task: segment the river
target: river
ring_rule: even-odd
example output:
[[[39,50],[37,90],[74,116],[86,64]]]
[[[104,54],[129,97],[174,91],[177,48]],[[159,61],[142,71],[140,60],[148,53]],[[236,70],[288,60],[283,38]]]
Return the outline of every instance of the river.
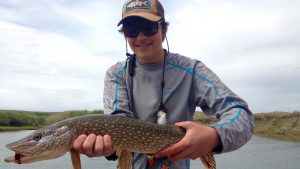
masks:
[[[273,139],[256,136],[253,137],[245,146],[240,149],[236,151],[215,156],[217,163],[217,169],[300,169],[300,143],[294,142],[281,141]],[[16,132],[0,132],[0,169],[55,169],[72,169],[69,152],[64,156],[57,159],[37,162],[31,164],[19,165],[11,163],[6,163],[2,160],[6,157],[13,155],[13,152],[5,148],[5,144],[15,141],[27,135],[33,131],[20,131]],[[99,168],[112,169],[116,169],[116,162],[107,161],[105,158],[88,158],[82,154],[82,165],[84,169],[94,169]],[[197,169],[204,168],[199,160],[191,160],[191,169]]]

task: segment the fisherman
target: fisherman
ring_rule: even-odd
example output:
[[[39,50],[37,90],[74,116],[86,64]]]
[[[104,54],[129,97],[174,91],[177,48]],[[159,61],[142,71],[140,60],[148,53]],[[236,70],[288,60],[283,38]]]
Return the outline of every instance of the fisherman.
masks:
[[[164,49],[162,45],[163,41],[167,41],[167,35],[168,23],[165,19],[163,5],[157,0],[128,0],[123,4],[122,17],[118,25],[126,40],[126,51],[127,59],[112,66],[106,72],[104,92],[104,111],[108,114],[120,114],[150,122],[156,123],[162,119],[168,124],[174,124],[183,128],[187,131],[183,139],[174,145],[163,150],[155,154],[154,164],[148,164],[149,158],[146,154],[134,153],[134,160],[132,165],[134,169],[151,168],[159,168],[168,167],[174,169],[186,169],[190,168],[190,163],[189,159],[195,159],[212,151],[215,153],[223,153],[232,151],[237,149],[244,145],[252,136],[254,125],[252,114],[248,107],[247,103],[230,90],[208,67],[198,60],[189,58],[179,54],[171,53],[169,49]],[[88,135],[80,135],[75,141],[73,145],[73,149],[90,157],[103,156],[110,160],[115,160],[117,157],[111,141],[111,137],[107,135],[102,136],[93,134]],[[196,107],[200,107],[203,112],[207,115],[216,117],[219,121],[215,124],[208,126],[201,125],[191,122],[195,111]],[[130,54],[127,50],[127,42],[134,53]],[[149,165],[155,165],[150,168]]]

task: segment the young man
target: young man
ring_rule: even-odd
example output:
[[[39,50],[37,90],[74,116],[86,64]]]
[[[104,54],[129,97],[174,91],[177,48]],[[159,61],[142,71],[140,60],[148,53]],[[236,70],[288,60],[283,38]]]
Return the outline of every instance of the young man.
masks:
[[[254,124],[252,114],[248,108],[247,103],[240,98],[227,87],[222,82],[215,74],[200,61],[169,52],[163,49],[162,44],[165,38],[168,24],[165,20],[163,7],[158,0],[129,0],[124,3],[122,15],[122,19],[118,25],[122,25],[121,33],[122,31],[130,47],[134,53],[133,55],[128,54],[129,58],[125,61],[117,63],[107,70],[105,79],[104,100],[104,105],[105,113],[110,113],[114,114],[122,112],[124,115],[150,122],[157,123],[161,112],[165,113],[167,123],[179,126],[186,130],[186,134],[184,138],[174,145],[160,152],[155,155],[155,166],[152,168],[159,168],[166,164],[172,169],[176,168],[185,169],[189,168],[189,159],[195,159],[212,151],[219,153],[227,152],[235,150],[242,146],[251,138]],[[89,136],[82,135],[74,142],[73,147],[77,151],[85,154],[90,157],[101,156],[113,157],[115,151],[112,145],[110,136],[97,136],[91,133]],[[203,126],[191,122],[196,107],[200,107],[205,114],[210,115],[215,115],[219,120],[219,122],[210,126]],[[133,168],[138,169],[147,168],[147,160],[146,155],[135,153],[134,156]]]

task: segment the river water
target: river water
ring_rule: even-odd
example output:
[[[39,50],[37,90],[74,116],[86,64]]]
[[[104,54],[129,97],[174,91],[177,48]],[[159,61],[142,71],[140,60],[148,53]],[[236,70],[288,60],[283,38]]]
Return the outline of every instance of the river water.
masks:
[[[273,139],[255,136],[245,145],[245,146],[238,150],[233,152],[216,155],[217,167],[219,169],[300,169],[300,143],[294,142],[281,141]],[[11,163],[6,163],[3,161],[5,157],[11,156],[15,153],[5,148],[5,144],[15,141],[27,135],[33,131],[19,131],[17,132],[0,132],[0,169],[55,169],[72,169],[69,152],[64,156],[57,159],[37,162],[36,163],[20,165]],[[116,162],[107,161],[105,158],[88,158],[82,154],[82,165],[84,169],[94,169],[98,168],[111,169],[116,169]],[[200,160],[191,160],[191,169],[197,169],[204,168]]]

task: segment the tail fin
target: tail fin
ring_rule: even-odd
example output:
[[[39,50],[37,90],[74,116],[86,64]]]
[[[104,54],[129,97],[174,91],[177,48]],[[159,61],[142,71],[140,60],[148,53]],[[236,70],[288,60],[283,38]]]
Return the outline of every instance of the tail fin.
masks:
[[[207,169],[216,169],[216,163],[213,152],[208,153],[207,155],[200,157],[200,159],[206,168]]]

